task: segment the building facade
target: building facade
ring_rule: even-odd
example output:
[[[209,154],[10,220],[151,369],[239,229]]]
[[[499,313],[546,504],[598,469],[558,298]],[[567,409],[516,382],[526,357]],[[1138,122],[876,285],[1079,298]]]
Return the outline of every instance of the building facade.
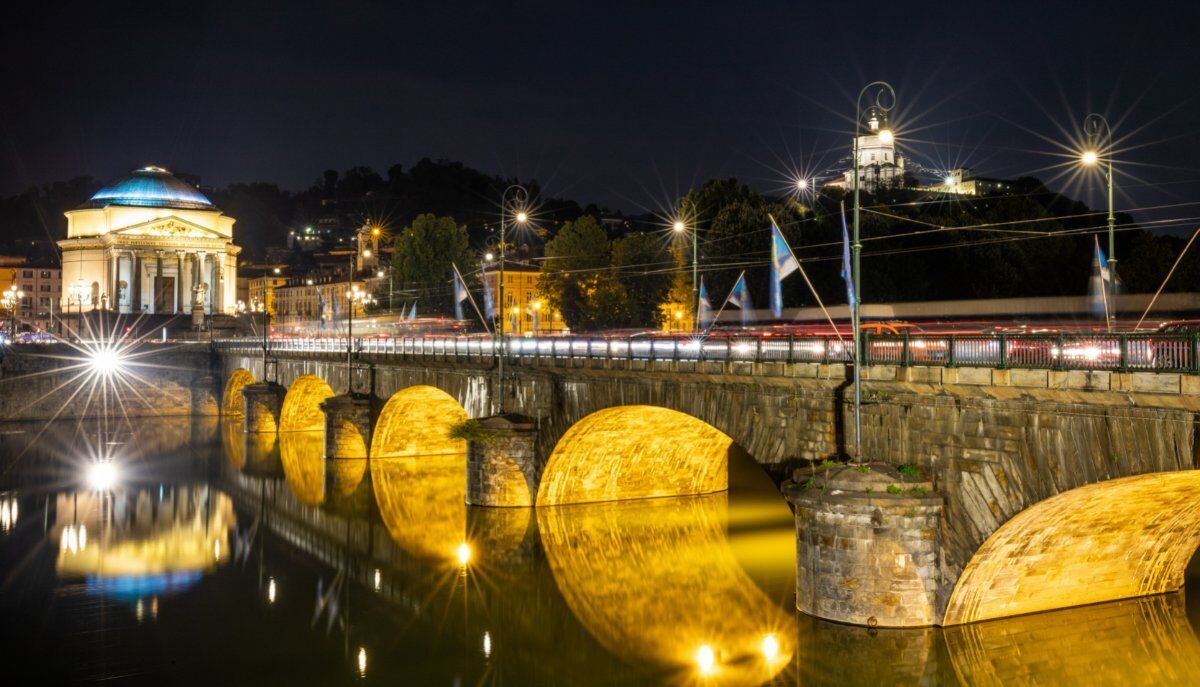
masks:
[[[877,112],[873,111],[868,114],[866,129],[857,136],[857,160],[852,151],[852,165],[857,166],[857,175],[863,190],[872,191],[885,188],[903,188],[906,183],[905,159],[897,149],[894,137],[884,117]],[[844,171],[842,179],[828,185],[853,190],[855,185],[855,167]]]
[[[25,294],[17,306],[18,331],[32,331],[55,332],[57,319],[61,314],[58,304],[62,301],[62,284],[61,269],[56,266],[26,264],[18,267],[0,268],[0,273],[10,272],[8,279],[0,275],[0,289],[6,289],[13,285]]]
[[[544,298],[538,294],[537,285],[540,272],[521,265],[510,264],[505,267],[503,302],[499,310],[500,331],[505,333],[534,335],[561,332],[567,329],[566,325],[558,311],[550,309]],[[499,298],[499,270],[493,269],[483,273],[487,286],[494,298]]]
[[[178,314],[201,312],[208,314],[236,312],[236,256],[241,250],[231,242],[234,219],[224,214],[198,190],[161,167],[150,166],[136,170],[132,174],[98,191],[88,202],[66,214],[68,222],[67,239],[58,242],[62,250],[62,280],[66,287],[59,302],[64,310],[68,302],[84,311],[105,310],[127,313]]]
[[[344,275],[315,275],[287,279],[286,283],[273,289],[274,317],[277,326],[296,332],[306,330],[331,328],[346,317],[350,290],[354,285],[363,290],[367,284],[361,280],[348,283]],[[362,306],[356,306],[354,315],[359,318],[362,314]]]

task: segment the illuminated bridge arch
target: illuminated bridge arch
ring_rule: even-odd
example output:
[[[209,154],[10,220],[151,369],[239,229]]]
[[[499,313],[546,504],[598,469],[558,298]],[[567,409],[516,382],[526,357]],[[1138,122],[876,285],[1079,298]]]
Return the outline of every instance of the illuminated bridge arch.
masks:
[[[468,418],[468,414],[454,397],[433,386],[420,385],[406,388],[392,395],[382,409],[371,439],[370,452],[371,457],[466,455],[466,441],[448,437],[451,427]]]
[[[229,376],[224,388],[221,404],[221,415],[235,417],[243,417],[245,410],[245,400],[242,392],[245,386],[254,383],[255,379],[251,371],[240,368],[233,371]]]
[[[315,375],[306,374],[298,377],[289,387],[283,402],[279,427],[280,431],[302,431],[325,430],[325,416],[320,406],[323,401],[335,395],[329,384],[323,379]]]
[[[648,405],[631,405],[609,408],[591,413],[572,426],[557,443],[542,472],[536,502],[538,506],[712,493],[728,489],[728,455],[733,442],[729,436],[703,421],[679,411]]]
[[[1146,474],[1090,484],[1055,495],[1020,512],[992,534],[966,566],[949,599],[944,621],[945,626],[1174,591],[1182,587],[1186,566],[1200,544],[1200,470]]]

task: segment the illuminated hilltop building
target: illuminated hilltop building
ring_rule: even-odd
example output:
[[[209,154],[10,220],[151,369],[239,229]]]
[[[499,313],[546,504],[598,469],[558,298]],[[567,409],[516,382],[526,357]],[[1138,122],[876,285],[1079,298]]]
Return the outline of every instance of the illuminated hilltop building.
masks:
[[[857,139],[858,154],[857,158],[858,176],[864,191],[873,191],[885,188],[903,188],[907,185],[905,162],[903,155],[897,150],[894,136],[884,116],[873,109],[868,115],[865,130],[859,132]],[[851,168],[843,172],[843,178],[832,181],[827,186],[843,188],[847,190],[854,190],[855,169]]]
[[[63,285],[62,308],[87,312],[96,310],[158,314],[232,314],[236,309],[236,257],[241,249],[232,243],[233,218],[226,215],[197,189],[161,167],[147,166],[97,192],[83,205],[65,213],[68,221],[67,239],[58,242],[62,250]]]

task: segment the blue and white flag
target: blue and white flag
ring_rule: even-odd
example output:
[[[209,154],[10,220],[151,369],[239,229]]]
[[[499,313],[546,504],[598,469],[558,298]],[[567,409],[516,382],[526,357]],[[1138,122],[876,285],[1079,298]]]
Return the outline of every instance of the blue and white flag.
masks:
[[[494,320],[496,316],[495,305],[490,286],[486,269],[482,269],[482,277],[484,293],[484,311],[485,317],[489,320]]]
[[[511,324],[510,333],[516,334],[518,330],[518,322],[519,308],[514,307],[511,311],[510,316],[510,326]]]
[[[772,260],[771,269],[771,284],[770,303],[773,316],[777,319],[782,317],[783,303],[781,285],[782,280],[799,269],[799,263],[772,217],[771,223],[772,233],[771,256]]]
[[[856,295],[852,268],[850,240],[846,221],[844,203],[841,205],[841,213],[843,228],[843,255],[841,275],[846,284],[848,305],[853,308],[856,303]]]
[[[411,321],[415,320],[417,316],[417,304],[414,300],[407,319]]]
[[[712,308],[703,279],[701,279],[699,288],[698,317],[698,324],[701,329],[706,329],[712,324],[713,318]]]
[[[741,311],[743,326],[749,323],[750,315],[753,305],[745,279],[745,273],[743,270],[739,277],[726,301],[726,302],[738,307]]]
[[[460,321],[464,320],[462,303],[469,298],[469,293],[462,277],[456,265],[452,263],[453,273],[455,312],[456,320]]]
[[[1093,316],[1098,317],[1104,317],[1107,321],[1110,316],[1111,308],[1107,298],[1113,293],[1112,284],[1112,272],[1105,254],[1100,245],[1097,236],[1094,240],[1093,274],[1091,278],[1090,303]]]

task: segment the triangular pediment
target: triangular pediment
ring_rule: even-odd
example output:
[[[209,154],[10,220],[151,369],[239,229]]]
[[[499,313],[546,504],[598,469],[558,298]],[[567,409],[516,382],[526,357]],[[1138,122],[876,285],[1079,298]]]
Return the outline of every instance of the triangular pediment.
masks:
[[[175,216],[168,216],[129,226],[109,233],[119,235],[151,236],[173,238],[227,239],[229,238],[213,230]]]

